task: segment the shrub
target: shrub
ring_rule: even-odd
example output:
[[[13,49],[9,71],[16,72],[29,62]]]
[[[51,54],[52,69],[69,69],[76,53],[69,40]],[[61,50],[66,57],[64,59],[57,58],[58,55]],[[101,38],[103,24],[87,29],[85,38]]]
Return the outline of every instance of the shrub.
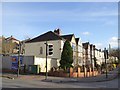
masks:
[[[62,53],[60,63],[60,67],[65,70],[68,70],[66,69],[72,67],[73,59],[73,51],[69,41],[67,39],[66,42],[64,44]]]

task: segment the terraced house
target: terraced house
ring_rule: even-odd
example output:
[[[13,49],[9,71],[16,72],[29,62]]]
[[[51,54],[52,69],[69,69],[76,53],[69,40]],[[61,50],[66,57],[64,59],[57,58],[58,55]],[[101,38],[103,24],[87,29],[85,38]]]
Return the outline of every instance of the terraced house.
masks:
[[[61,54],[63,50],[64,43],[67,39],[69,41],[73,50],[73,65],[74,67],[79,66],[88,66],[88,69],[90,66],[93,71],[95,63],[94,61],[96,57],[97,63],[97,64],[101,65],[105,60],[104,59],[104,52],[96,48],[95,45],[88,43],[90,42],[82,43],[81,38],[76,38],[74,34],[63,35],[61,34],[61,30],[58,28],[53,31],[49,31],[32,39],[24,40],[26,41],[21,41],[21,53],[23,56],[23,64],[27,66],[27,69],[29,69],[29,65],[40,65],[41,69],[41,72],[45,72],[46,70],[46,51],[47,53],[47,69],[48,71],[51,70],[52,67],[56,67],[56,68],[60,66],[59,60],[60,62],[61,58]],[[3,45],[4,47],[3,51],[4,50],[6,50],[7,45],[11,46],[11,42],[16,44],[15,45],[13,48],[9,48],[8,47],[7,52],[11,53],[16,50],[16,54],[17,53],[19,44],[20,41],[17,40],[11,36],[12,37],[6,38],[4,39],[5,45]],[[47,52],[46,49],[46,43],[47,45]],[[9,43],[10,41],[10,45]]]
[[[77,38],[76,38],[74,34],[65,35],[61,35],[61,33],[60,29],[56,29],[56,30],[53,31],[55,32],[50,31],[43,34],[30,40],[25,43],[25,56],[35,56],[35,59],[34,64],[38,65],[38,63],[41,67],[41,71],[44,72],[45,72],[45,65],[46,51],[46,47],[45,43],[47,42],[48,46],[48,63],[47,62],[48,66],[48,71],[53,67],[57,67],[59,66],[59,62],[61,58],[61,54],[63,49],[64,42],[67,40],[69,40],[71,45],[73,49],[73,65],[75,66],[79,64],[80,65],[82,65],[83,60],[82,56],[83,58],[82,44],[81,39]],[[51,49],[51,53],[49,50],[49,49]]]
[[[85,65],[86,65],[90,66],[91,64],[91,59],[90,55],[91,57],[90,52],[90,43],[88,42],[84,43],[82,43],[84,50],[85,48],[84,53]]]
[[[98,65],[101,65],[104,61],[105,63],[104,56],[104,51],[103,51],[100,49],[95,48],[95,55],[97,62]]]

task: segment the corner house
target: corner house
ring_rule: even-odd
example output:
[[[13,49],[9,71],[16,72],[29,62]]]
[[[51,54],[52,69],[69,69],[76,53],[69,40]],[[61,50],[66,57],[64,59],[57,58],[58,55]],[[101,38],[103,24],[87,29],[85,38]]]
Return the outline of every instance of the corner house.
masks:
[[[46,41],[47,43],[47,55],[48,53],[47,60],[47,70],[49,71],[52,67],[56,67],[56,68],[60,65],[59,62],[61,58],[61,54],[63,49],[64,42],[67,40],[69,40],[73,49],[73,65],[75,65],[79,64],[79,61],[80,63],[82,59],[78,57],[83,57],[79,55],[83,55],[78,53],[83,52],[82,51],[82,45],[81,40],[80,42],[79,38],[75,38],[74,34],[65,35],[61,35],[61,33],[60,29],[56,29],[56,30],[53,31],[55,32],[49,31],[26,42],[25,45],[25,56],[30,57],[32,56],[33,58],[33,60],[31,61],[28,59],[25,64],[28,65],[40,65],[41,71],[41,72],[45,72],[46,70],[45,66],[46,64]],[[81,50],[81,51],[78,52],[78,50]]]

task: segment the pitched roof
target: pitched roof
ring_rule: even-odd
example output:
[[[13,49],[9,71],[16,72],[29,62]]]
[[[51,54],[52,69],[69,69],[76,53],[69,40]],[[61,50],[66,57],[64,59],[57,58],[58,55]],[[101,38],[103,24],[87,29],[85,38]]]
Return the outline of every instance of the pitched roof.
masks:
[[[89,42],[85,42],[87,43],[82,43],[83,47],[83,48],[88,49]]]
[[[71,41],[72,38],[74,34],[70,34],[68,35],[62,35],[61,37],[70,41]]]
[[[30,40],[25,43],[30,43],[35,42],[44,41],[57,40],[62,40],[62,38],[58,35],[55,33],[51,31],[47,32],[41,35]]]
[[[18,40],[12,36],[5,39],[8,40],[13,40],[20,41]]]
[[[79,41],[79,38],[75,38],[77,45]]]

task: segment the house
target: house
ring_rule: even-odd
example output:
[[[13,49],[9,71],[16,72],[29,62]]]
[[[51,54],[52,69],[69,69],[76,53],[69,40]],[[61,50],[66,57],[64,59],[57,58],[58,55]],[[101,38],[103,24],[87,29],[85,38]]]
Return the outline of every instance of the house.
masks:
[[[2,37],[2,54],[6,54],[4,55],[8,54],[7,55],[13,54],[17,54],[18,52],[19,40],[18,40],[12,36],[11,36],[7,38],[6,39],[3,35]]]
[[[61,54],[63,50],[63,46],[65,41],[67,40],[71,42],[70,43],[73,49],[73,65],[75,66],[82,61],[82,46],[81,39],[80,41],[77,37],[76,39],[74,34],[65,35],[61,35],[60,30],[61,29],[58,29],[54,30],[54,32],[50,31],[49,31],[41,35],[30,40],[25,43],[25,56],[33,56],[41,58],[39,61],[36,62],[40,62],[35,64],[41,64],[42,66],[42,71],[45,72],[45,66],[46,62],[45,64],[46,52],[46,42],[48,45],[48,57],[47,55],[48,61],[48,71],[53,67],[58,67],[60,65],[59,62],[61,58]],[[41,63],[40,61],[41,59]],[[50,50],[52,51],[49,51]]]
[[[99,58],[100,54],[99,53],[99,49],[95,48],[95,56],[97,64],[101,65],[100,64],[100,62]]]
[[[63,46],[63,42],[64,40],[62,40],[62,38],[58,35],[51,31],[48,32],[43,34],[39,36],[30,40],[25,43],[25,56],[36,56],[36,57],[40,57],[40,60],[36,62],[39,62],[39,63],[36,63],[36,64],[41,64],[42,63],[41,67],[42,67],[42,69],[41,68],[42,72],[45,72],[45,69],[44,68],[45,68],[45,65],[46,65],[45,58],[46,58],[46,45],[45,44],[47,40],[47,43],[49,47],[51,44],[52,48],[54,49],[52,50],[52,55],[49,55],[47,57],[49,61],[48,61],[48,65],[49,67],[48,67],[48,71],[51,69],[51,67],[58,67],[59,66],[59,62],[61,57],[60,56],[61,56],[61,50]],[[44,61],[42,61],[44,59]],[[41,60],[41,62],[39,62]],[[43,67],[42,65],[44,65]],[[42,60],[41,60],[42,59]],[[53,63],[54,63],[54,64]]]
[[[92,71],[94,71],[95,63],[94,59],[95,61],[95,45],[91,44],[88,42],[87,42],[82,44],[84,49],[83,48],[84,52],[84,56],[83,56],[85,61],[85,65],[90,68],[91,68]]]
[[[82,66],[84,63],[84,57],[83,59],[84,55],[83,51],[84,53],[84,48],[83,48],[81,39],[80,38],[76,38],[76,44],[77,48],[76,46],[77,50],[77,56],[76,54],[77,58],[77,65]]]
[[[84,53],[85,65],[90,66],[91,64],[90,49],[90,43],[88,42],[84,43],[82,43],[84,49],[85,49]]]
[[[71,34],[67,35],[62,35],[61,37],[69,41],[70,41],[70,43],[73,49],[73,64],[74,66],[78,64],[77,60],[78,60],[77,47],[76,39],[74,35],[75,34]]]
[[[105,62],[104,57],[104,51],[103,51],[100,49],[95,48],[95,56],[97,60],[97,64],[100,65],[104,62]]]
[[[83,51],[82,42],[80,38],[76,38],[74,34],[70,34],[68,35],[62,35],[61,37],[67,40],[69,40],[73,49],[73,61],[74,59],[73,64],[74,66],[78,66],[78,65],[82,66],[83,62]]]
[[[19,40],[18,40],[11,35],[10,37],[4,39],[8,42],[10,42],[19,44]]]

